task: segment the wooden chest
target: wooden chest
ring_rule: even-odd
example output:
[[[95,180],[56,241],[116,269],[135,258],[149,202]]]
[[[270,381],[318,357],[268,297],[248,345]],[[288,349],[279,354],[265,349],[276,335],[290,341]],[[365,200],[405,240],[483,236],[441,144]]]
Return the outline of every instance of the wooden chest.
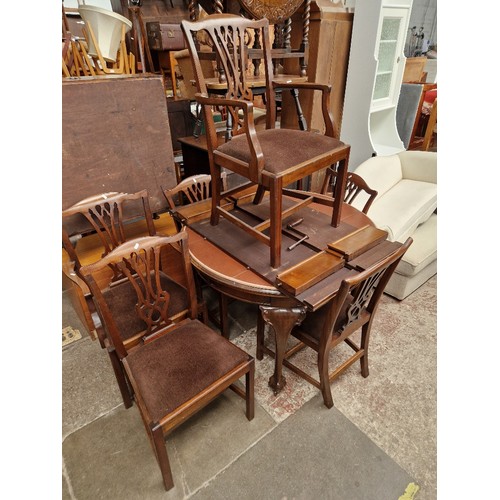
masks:
[[[186,47],[184,38],[180,24],[169,24],[157,22],[147,22],[146,26],[148,41],[151,50],[156,50],[160,51],[165,50],[180,50]]]

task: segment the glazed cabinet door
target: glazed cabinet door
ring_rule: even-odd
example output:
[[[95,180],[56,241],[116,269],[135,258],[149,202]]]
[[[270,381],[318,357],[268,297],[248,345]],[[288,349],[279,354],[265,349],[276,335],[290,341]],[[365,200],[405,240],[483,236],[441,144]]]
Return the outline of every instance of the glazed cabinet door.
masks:
[[[382,19],[379,25],[379,29],[375,49],[375,57],[377,64],[372,100],[372,105],[371,110],[375,111],[396,105],[399,93],[402,75],[405,63],[404,49],[407,21],[409,13],[409,9],[404,8],[382,7]]]

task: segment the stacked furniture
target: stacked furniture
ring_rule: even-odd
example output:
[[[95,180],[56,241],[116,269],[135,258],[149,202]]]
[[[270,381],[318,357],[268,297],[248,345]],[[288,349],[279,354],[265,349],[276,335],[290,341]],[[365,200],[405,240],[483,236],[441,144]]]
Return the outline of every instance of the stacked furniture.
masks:
[[[377,227],[387,231],[389,240],[403,242],[411,235],[413,243],[400,262],[385,291],[399,300],[403,299],[437,273],[437,153],[424,151],[404,151],[394,155],[373,157],[362,163],[355,171],[371,188],[377,190],[378,194],[371,206],[368,215]],[[367,193],[361,193],[351,204],[361,210],[368,197]]]

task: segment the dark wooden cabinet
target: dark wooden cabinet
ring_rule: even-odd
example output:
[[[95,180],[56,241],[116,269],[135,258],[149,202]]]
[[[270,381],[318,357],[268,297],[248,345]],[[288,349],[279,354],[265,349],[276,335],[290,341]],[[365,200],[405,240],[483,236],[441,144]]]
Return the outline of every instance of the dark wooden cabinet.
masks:
[[[174,153],[180,152],[182,150],[182,146],[178,139],[184,137],[192,136],[194,128],[195,119],[190,110],[190,102],[188,99],[176,98],[167,98],[167,105],[170,129]]]

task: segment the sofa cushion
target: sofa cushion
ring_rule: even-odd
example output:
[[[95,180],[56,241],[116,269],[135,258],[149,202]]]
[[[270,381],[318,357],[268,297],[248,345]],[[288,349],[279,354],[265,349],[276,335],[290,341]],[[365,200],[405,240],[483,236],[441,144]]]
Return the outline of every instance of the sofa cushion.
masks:
[[[413,242],[398,265],[396,273],[406,276],[413,276],[421,271],[432,262],[437,259],[437,214],[432,214],[430,218],[425,222],[417,227],[416,231],[411,235]]]
[[[426,221],[437,207],[437,184],[424,182],[402,179],[387,192],[380,196],[379,194],[369,211],[369,217],[378,228],[386,230],[390,241],[403,241],[414,232],[418,225]]]

